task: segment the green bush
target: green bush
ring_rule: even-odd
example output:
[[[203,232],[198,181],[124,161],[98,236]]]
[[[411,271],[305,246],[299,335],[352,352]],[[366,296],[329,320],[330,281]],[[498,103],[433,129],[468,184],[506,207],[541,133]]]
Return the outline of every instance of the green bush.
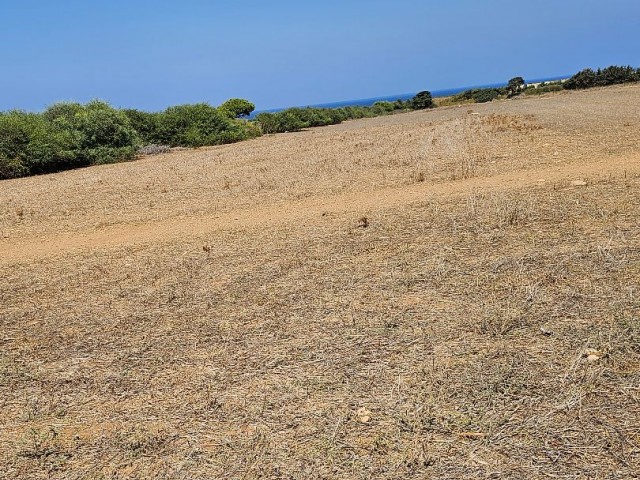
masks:
[[[492,101],[500,96],[501,94],[500,90],[496,89],[480,89],[472,95],[472,99],[477,103],[484,103]]]
[[[295,132],[305,128],[324,126],[338,124],[346,120],[386,114],[394,110],[389,102],[379,102],[372,107],[352,106],[340,108],[318,108],[314,107],[298,108],[292,108],[276,112],[262,112],[256,116],[255,121],[260,127],[263,133],[268,134],[290,132]]]
[[[234,143],[242,141],[261,136],[262,133],[259,127],[254,122],[244,121],[237,121],[232,124],[234,128],[220,132],[217,138],[217,144],[225,144]]]
[[[20,177],[28,174],[28,170],[22,163],[19,159],[15,158],[9,158],[5,157],[1,152],[0,155],[0,180]]]
[[[396,108],[394,103],[386,101],[378,101],[373,104],[371,108],[373,114],[377,116],[385,115],[393,112]]]
[[[51,167],[56,170],[96,164],[112,163],[132,159],[140,143],[140,138],[136,131],[131,124],[128,117],[123,111],[115,109],[105,102],[95,100],[84,105],[73,103],[61,103],[51,106],[42,114],[42,118],[49,124],[48,139],[56,138],[64,146],[69,146],[71,150],[66,161],[58,162]]]
[[[140,145],[140,138],[135,130],[131,125],[127,116],[124,112],[114,109],[106,103],[99,101],[92,101],[74,115],[71,125],[74,131],[79,135],[80,143],[79,155],[90,165],[117,162],[134,158],[137,149]]]
[[[362,106],[348,106],[340,109],[344,112],[345,119],[355,119],[371,117],[374,115],[370,108]]]
[[[41,114],[14,111],[0,114],[0,178],[6,178],[52,172],[89,165],[116,162],[133,158],[139,143],[139,138],[125,114],[103,102],[94,101],[84,105],[73,103],[62,103],[51,106]]]
[[[170,107],[158,116],[157,140],[161,143],[173,146],[181,146],[198,147],[206,145],[214,145],[223,143],[223,133],[234,130],[234,122],[215,108],[206,103],[183,105]]]
[[[635,69],[630,66],[610,66],[603,69],[597,69],[595,77],[595,82],[596,86],[605,86],[640,81],[640,69]]]
[[[409,102],[405,103],[400,100],[394,102],[380,101],[370,106],[359,106],[355,105],[338,108],[318,108],[314,107],[298,108],[292,108],[276,112],[263,112],[256,115],[255,121],[260,127],[262,132],[266,134],[293,132],[306,128],[338,124],[346,120],[372,117],[390,114],[400,109],[404,110],[408,108]]]
[[[25,148],[23,152],[24,158],[23,163],[30,175],[47,173],[90,165],[89,161],[80,154],[80,135],[75,131],[62,128],[55,124],[43,122],[31,131],[29,144]]]
[[[77,155],[77,136],[56,126],[51,122],[47,121],[43,115],[18,111],[11,111],[0,115],[0,163],[2,163],[0,178],[8,178],[32,174],[51,172],[75,166]]]
[[[163,112],[157,113],[151,113],[132,109],[122,110],[138,133],[145,145],[158,144],[177,146],[196,147],[236,142],[255,137],[261,134],[260,129],[251,122],[235,118],[247,115],[254,109],[253,104],[241,99],[231,99],[217,109],[205,103],[170,107]]]
[[[599,69],[595,71],[589,68],[582,70],[574,75],[563,84],[565,89],[583,89],[601,86],[606,86],[625,83],[636,82],[640,81],[640,69],[635,69],[630,66],[610,66],[603,69]]]
[[[325,114],[325,109],[308,107],[306,108],[291,108],[279,113],[279,115],[283,115],[283,118],[291,118],[295,117],[303,128],[324,126],[331,123],[331,118]],[[292,120],[292,124],[297,123]]]
[[[25,157],[24,153],[30,141],[32,131],[34,127],[32,124],[33,120],[30,114],[18,111],[13,111],[0,114],[0,179],[12,178],[22,176],[28,174],[28,169],[24,163]]]
[[[263,133],[267,134],[291,132],[301,131],[306,126],[295,113],[289,110],[284,110],[284,111],[272,113],[264,112],[257,115],[255,120],[259,125]]]
[[[60,102],[50,106],[44,111],[42,115],[44,119],[50,122],[58,121],[59,122],[65,122],[70,125],[73,121],[75,116],[83,111],[84,108],[82,104],[74,102]]]
[[[3,164],[10,165],[17,171],[21,170],[26,158],[26,152],[33,136],[33,132],[42,126],[42,119],[36,114],[32,114],[20,111],[12,111],[0,114],[0,156],[3,160]]]
[[[148,145],[159,141],[158,136],[158,123],[160,114],[142,111],[134,109],[124,109],[122,111],[127,117],[131,125],[141,138],[143,144]]]
[[[484,89],[470,89],[455,95],[452,98],[453,102],[466,102],[471,101],[477,103],[484,103],[489,102],[507,93],[506,89],[496,88],[486,88]]]
[[[404,100],[398,99],[393,102],[394,110],[405,110],[411,107],[407,104],[403,101]]]
[[[559,82],[547,83],[549,84],[543,83],[535,87],[531,86],[524,91],[525,95],[540,95],[545,93],[561,91],[563,90],[563,85]]]

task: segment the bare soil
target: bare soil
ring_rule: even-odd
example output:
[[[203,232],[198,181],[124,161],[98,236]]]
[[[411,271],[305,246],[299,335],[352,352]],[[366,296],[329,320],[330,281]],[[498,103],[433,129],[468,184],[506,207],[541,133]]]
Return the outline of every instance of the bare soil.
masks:
[[[622,86],[380,117],[225,146],[173,152],[128,163],[0,182],[0,478],[53,479],[368,478],[638,478],[640,459],[640,86]]]

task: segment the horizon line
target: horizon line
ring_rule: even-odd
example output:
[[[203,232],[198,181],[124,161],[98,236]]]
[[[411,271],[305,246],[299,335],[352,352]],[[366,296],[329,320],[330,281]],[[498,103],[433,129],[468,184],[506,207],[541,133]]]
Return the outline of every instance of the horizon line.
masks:
[[[352,105],[362,106],[367,102],[383,101],[386,99],[407,99],[414,96],[419,92],[411,93],[396,94],[372,97],[354,99],[333,101],[311,104],[269,108],[269,109],[256,110],[250,115],[253,116],[259,113],[272,113],[285,110],[292,108],[339,108],[340,103],[344,107]],[[458,87],[451,87],[431,91],[433,98],[439,98],[446,97],[467,90],[483,88],[496,88],[508,82],[496,82],[496,83]],[[524,79],[527,84],[551,81],[557,81],[569,78],[573,75],[559,75],[559,76],[535,78],[528,81]]]

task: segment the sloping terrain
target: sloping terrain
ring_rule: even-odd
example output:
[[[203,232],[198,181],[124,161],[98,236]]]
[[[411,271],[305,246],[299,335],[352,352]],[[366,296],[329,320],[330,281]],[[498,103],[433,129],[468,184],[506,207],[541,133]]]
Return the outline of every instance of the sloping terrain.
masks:
[[[397,115],[263,138],[235,145],[181,151],[128,163],[0,182],[0,477],[81,479],[208,478],[635,478],[640,464],[640,86],[626,86]]]

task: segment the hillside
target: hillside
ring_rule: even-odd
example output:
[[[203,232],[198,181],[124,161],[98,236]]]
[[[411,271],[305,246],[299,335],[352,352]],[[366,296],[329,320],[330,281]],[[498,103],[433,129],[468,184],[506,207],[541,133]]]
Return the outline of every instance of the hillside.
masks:
[[[640,85],[594,89],[357,120],[296,133],[266,136],[237,144],[178,151],[136,161],[0,182],[0,477],[33,479],[260,478],[632,478],[640,469]]]

